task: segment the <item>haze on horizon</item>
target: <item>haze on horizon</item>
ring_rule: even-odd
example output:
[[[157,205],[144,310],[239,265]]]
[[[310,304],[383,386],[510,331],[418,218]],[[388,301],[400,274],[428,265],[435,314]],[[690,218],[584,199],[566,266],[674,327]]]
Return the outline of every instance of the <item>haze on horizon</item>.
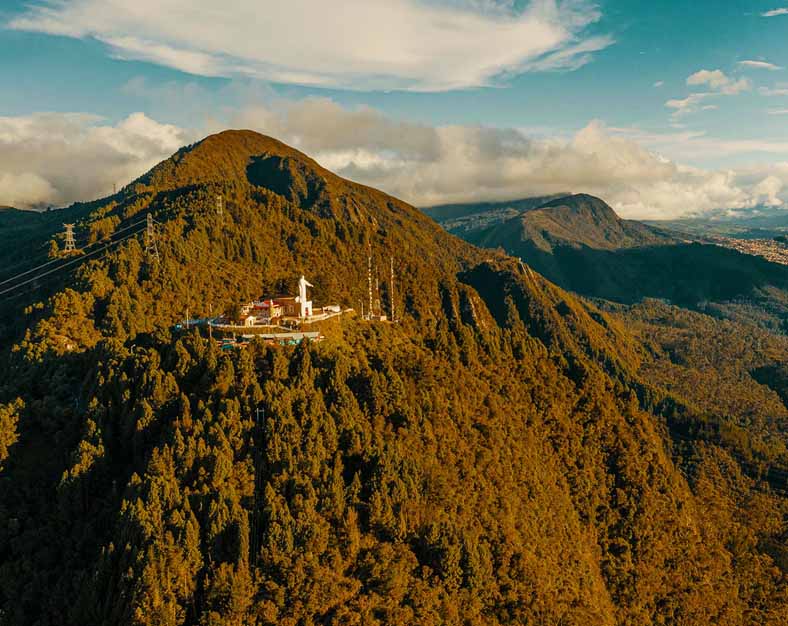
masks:
[[[0,204],[26,208],[63,205],[108,194],[185,145],[224,128],[248,128],[273,136],[302,150],[341,175],[384,190],[419,206],[448,202],[501,200],[566,191],[599,194],[624,217],[663,218],[758,206],[788,211],[788,38],[788,8],[773,2],[737,0],[720,5],[706,0],[687,6],[663,0],[636,7],[622,1],[548,0],[342,0],[329,4],[303,0],[280,3],[252,0],[179,2],[175,0],[8,0],[0,10]]]

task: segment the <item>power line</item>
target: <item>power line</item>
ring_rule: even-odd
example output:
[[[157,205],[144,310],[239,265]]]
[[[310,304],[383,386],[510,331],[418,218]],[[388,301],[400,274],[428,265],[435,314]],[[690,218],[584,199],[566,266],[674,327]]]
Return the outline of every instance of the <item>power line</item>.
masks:
[[[48,261],[45,263],[18,274],[2,281],[0,281],[0,285],[12,282],[19,278],[55,263],[59,263],[63,261],[63,259],[59,258]]]
[[[4,280],[0,281],[0,285],[3,285],[7,283],[12,282],[20,278],[38,270],[53,264],[62,262],[63,258],[57,258],[22,272]],[[113,237],[119,233],[126,231],[145,222],[145,220],[141,220],[137,222],[114,232],[109,237]],[[89,246],[97,245],[102,242],[95,242]]]
[[[112,241],[93,251],[80,256],[59,266],[27,280],[23,282],[8,288],[0,292],[0,296],[4,295],[26,285],[34,282],[48,275],[66,268],[67,267],[84,261],[90,257],[139,234],[145,229],[141,229],[138,231],[130,234],[118,240]]]

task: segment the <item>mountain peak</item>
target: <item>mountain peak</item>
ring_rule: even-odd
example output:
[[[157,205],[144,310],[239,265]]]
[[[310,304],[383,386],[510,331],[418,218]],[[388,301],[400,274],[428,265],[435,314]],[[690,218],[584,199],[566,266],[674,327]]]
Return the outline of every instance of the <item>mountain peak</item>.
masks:
[[[539,209],[547,209],[563,207],[576,214],[593,216],[598,220],[602,220],[612,223],[621,221],[621,219],[612,208],[603,200],[595,196],[583,193],[580,193],[552,200],[542,205]]]
[[[488,231],[480,244],[487,247],[501,246],[507,250],[525,254],[519,249],[524,245],[551,254],[556,247],[588,248],[605,250],[663,244],[674,241],[669,234],[638,222],[621,219],[609,205],[600,198],[587,194],[575,194],[551,200],[532,210],[526,211]]]
[[[159,190],[164,190],[204,183],[239,181],[247,181],[253,184],[261,184],[261,176],[269,172],[278,172],[273,190],[278,193],[286,191],[286,177],[280,172],[299,173],[295,178],[311,178],[315,183],[319,179],[326,181],[334,176],[305,154],[274,138],[249,130],[227,130],[209,136],[199,142],[183,148],[140,178],[137,182],[152,186]],[[304,180],[289,182],[304,184]]]

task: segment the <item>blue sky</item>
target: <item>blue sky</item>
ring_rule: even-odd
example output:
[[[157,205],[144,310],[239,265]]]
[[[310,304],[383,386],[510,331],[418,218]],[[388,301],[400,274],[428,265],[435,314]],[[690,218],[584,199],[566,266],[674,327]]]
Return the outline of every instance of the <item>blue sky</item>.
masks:
[[[450,200],[512,197],[556,188],[605,192],[621,212],[650,217],[782,202],[788,183],[788,16],[788,2],[743,0],[721,2],[537,0],[530,1],[456,0],[358,0],[269,2],[251,0],[195,1],[186,12],[177,0],[24,0],[4,0],[0,16],[0,204],[62,203],[102,191],[107,183],[100,178],[68,186],[46,170],[68,161],[68,143],[95,159],[102,136],[114,151],[112,177],[134,176],[181,141],[192,141],[210,131],[243,123],[305,148],[339,171],[422,204]],[[31,140],[45,142],[47,135],[62,136],[54,165],[29,148]],[[450,174],[460,168],[474,188],[462,189]],[[588,153],[599,159],[590,170],[582,162]],[[319,125],[345,128],[342,138]],[[491,162],[504,174],[491,175]],[[575,177],[561,172],[574,166]],[[65,130],[51,131],[59,120]]]

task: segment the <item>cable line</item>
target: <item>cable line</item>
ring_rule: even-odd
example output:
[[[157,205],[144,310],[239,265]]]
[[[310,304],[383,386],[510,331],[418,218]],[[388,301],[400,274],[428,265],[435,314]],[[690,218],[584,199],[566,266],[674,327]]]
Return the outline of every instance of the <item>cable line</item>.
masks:
[[[0,296],[11,292],[21,287],[34,282],[48,275],[61,270],[76,263],[82,262],[90,257],[124,241],[137,235],[146,229],[140,229],[140,230],[130,234],[118,240],[108,243],[102,247],[80,256],[59,266],[27,280],[23,282],[8,288],[0,292]]]
[[[0,285],[3,285],[7,283],[12,282],[24,276],[53,264],[54,263],[62,262],[63,258],[58,258],[47,262],[6,279],[0,281]],[[114,232],[109,237],[113,237],[117,234],[128,230],[145,222],[145,220],[141,220],[136,223]],[[95,242],[94,244],[90,244],[87,248],[98,244],[102,242]],[[0,292],[1,296],[4,292]]]

